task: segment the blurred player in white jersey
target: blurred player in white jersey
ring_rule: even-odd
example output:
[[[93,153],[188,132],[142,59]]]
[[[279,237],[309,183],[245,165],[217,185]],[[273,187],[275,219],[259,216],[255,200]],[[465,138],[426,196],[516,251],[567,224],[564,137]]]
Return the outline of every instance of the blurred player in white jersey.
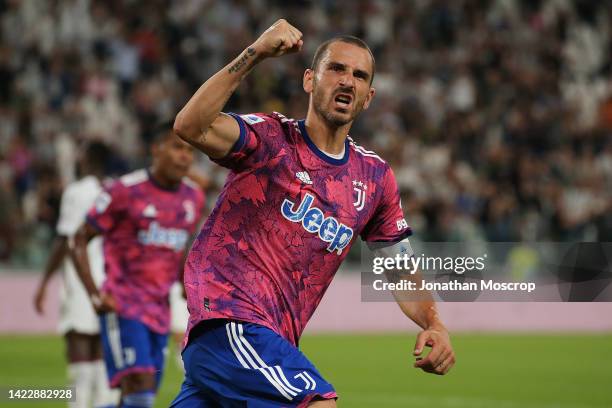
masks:
[[[59,329],[66,341],[66,353],[70,386],[76,387],[76,400],[68,405],[75,408],[99,408],[114,407],[119,399],[118,392],[110,390],[107,382],[106,371],[102,358],[99,321],[86,292],[77,275],[71,260],[68,256],[68,242],[85,219],[86,214],[102,189],[101,183],[107,161],[110,157],[110,150],[101,142],[92,142],[85,148],[79,163],[81,178],[67,186],[62,196],[60,214],[57,226],[57,234],[41,282],[34,299],[35,307],[39,314],[43,314],[47,288],[54,273],[61,268],[63,272],[63,283],[61,313],[59,325]],[[104,278],[104,266],[101,237],[89,242],[88,251],[92,274],[97,285],[100,285]]]

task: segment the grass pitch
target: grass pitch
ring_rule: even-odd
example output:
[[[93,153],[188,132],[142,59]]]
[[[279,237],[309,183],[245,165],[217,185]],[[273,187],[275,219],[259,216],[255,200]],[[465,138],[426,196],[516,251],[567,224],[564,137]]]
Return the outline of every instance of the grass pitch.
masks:
[[[301,348],[330,382],[334,384],[340,396],[339,407],[394,407],[505,408],[597,408],[612,407],[612,334],[596,335],[459,334],[452,335],[457,357],[457,365],[446,377],[434,376],[412,368],[414,360],[411,354],[415,335],[382,335],[320,335],[303,337]],[[0,388],[10,386],[63,386],[66,382],[63,341],[58,337],[0,336]],[[167,407],[179,389],[182,375],[174,360],[170,359],[155,407]],[[65,407],[64,403],[51,402],[15,403],[0,400],[0,407]]]

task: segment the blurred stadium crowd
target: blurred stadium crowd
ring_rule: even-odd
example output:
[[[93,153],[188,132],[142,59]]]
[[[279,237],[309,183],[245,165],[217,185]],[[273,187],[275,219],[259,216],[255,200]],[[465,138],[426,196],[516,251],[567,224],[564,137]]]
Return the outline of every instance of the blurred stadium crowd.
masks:
[[[109,164],[109,173],[118,174],[146,163],[147,143],[154,124],[173,117],[197,86],[233,58],[275,20],[284,17],[304,32],[305,50],[299,55],[266,61],[251,74],[230,102],[227,110],[241,113],[279,111],[296,118],[304,117],[308,100],[301,88],[301,77],[319,43],[336,34],[354,34],[368,41],[377,59],[376,99],[369,111],[359,118],[351,133],[360,144],[375,151],[392,164],[401,188],[408,222],[422,239],[431,240],[558,241],[589,240],[612,241],[612,5],[609,1],[523,0],[440,1],[436,0],[395,1],[373,0],[312,1],[114,0],[0,0],[0,260],[17,265],[41,265],[53,234],[62,188],[75,177],[74,166],[80,144],[87,140],[103,140],[113,147],[116,156]],[[204,159],[201,164],[206,171],[217,174],[218,170]]]

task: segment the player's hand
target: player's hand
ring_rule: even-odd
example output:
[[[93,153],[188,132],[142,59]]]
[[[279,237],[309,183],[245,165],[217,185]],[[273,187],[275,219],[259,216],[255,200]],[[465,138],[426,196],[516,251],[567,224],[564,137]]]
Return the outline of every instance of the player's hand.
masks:
[[[302,37],[302,33],[296,28],[290,24],[284,19],[280,19],[269,28],[254,42],[252,46],[259,55],[264,58],[281,56],[285,54],[296,52],[301,50],[303,44]]]
[[[426,372],[441,375],[446,374],[452,367],[455,363],[455,355],[450,340],[448,332],[443,326],[439,328],[433,328],[423,331],[418,334],[413,355],[418,358],[413,367],[420,368]],[[425,358],[419,359],[425,346],[432,348]]]
[[[115,312],[117,308],[115,299],[111,295],[103,292],[98,295],[92,295],[90,298],[95,311],[99,314],[113,312]]]
[[[45,285],[41,285],[38,289],[35,295],[34,300],[34,306],[36,311],[39,315],[43,315],[44,313],[44,305],[46,297],[46,287]]]

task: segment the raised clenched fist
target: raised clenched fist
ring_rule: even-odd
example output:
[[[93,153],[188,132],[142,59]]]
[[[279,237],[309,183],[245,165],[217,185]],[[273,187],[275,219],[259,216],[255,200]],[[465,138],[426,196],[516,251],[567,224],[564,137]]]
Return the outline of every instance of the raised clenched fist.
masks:
[[[284,19],[280,19],[265,31],[255,42],[251,47],[258,53],[260,57],[277,57],[285,54],[299,51],[303,44],[302,38],[303,34],[296,28],[290,24]]]

